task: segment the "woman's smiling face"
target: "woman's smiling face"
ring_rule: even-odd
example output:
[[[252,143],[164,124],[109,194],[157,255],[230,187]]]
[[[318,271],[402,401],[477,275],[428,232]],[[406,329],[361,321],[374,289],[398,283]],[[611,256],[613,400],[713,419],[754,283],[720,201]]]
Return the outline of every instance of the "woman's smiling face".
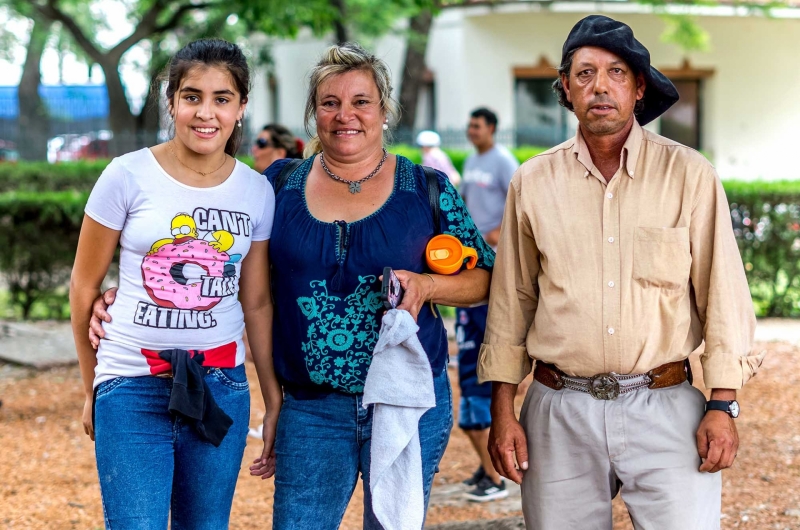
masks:
[[[317,92],[316,123],[317,133],[322,144],[324,153],[340,158],[345,158],[362,153],[370,152],[383,146],[383,127],[386,117],[381,105],[379,90],[371,74],[364,71],[357,70],[333,76],[321,83]]]
[[[216,66],[200,66],[190,69],[182,80],[171,104],[175,127],[175,137],[188,149],[200,155],[210,155],[223,150],[237,123],[243,115],[246,103],[242,102],[229,73],[225,68]]]

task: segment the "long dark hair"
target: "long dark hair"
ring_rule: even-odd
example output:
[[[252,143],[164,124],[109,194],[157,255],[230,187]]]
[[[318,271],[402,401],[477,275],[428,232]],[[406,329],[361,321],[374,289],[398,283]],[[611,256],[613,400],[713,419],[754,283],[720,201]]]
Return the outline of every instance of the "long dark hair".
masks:
[[[213,66],[225,68],[228,72],[240,96],[240,103],[247,103],[250,87],[250,70],[243,52],[237,45],[221,39],[210,38],[193,41],[179,50],[171,60],[162,77],[167,81],[166,94],[167,99],[172,107],[173,98],[183,79],[192,68],[200,66],[206,67]],[[243,132],[241,127],[235,126],[233,131],[225,146],[225,153],[231,156],[235,156],[241,144]]]

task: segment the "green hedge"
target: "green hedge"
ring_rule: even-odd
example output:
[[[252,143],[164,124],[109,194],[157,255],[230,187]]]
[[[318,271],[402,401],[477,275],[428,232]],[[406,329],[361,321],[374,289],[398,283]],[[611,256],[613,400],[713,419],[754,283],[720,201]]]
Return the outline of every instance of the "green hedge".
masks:
[[[98,160],[53,164],[40,162],[0,163],[0,193],[15,191],[90,191],[96,180],[108,164],[108,160]]]
[[[791,317],[800,317],[800,181],[758,182],[745,182],[729,181],[724,183],[730,205],[734,230],[745,267],[751,292],[758,314],[762,316]]]
[[[392,146],[389,150],[393,153],[404,156],[415,163],[421,163],[421,152],[419,148],[412,146],[401,144]],[[510,149],[511,152],[520,163],[547,150],[549,148],[533,146],[523,146],[516,148]],[[463,166],[466,159],[472,152],[467,150],[445,149],[443,151],[448,154],[455,168],[461,173],[463,173]]]
[[[66,286],[72,264],[85,203],[92,185],[105,166],[105,162],[78,162],[53,165],[34,163],[0,164],[0,272],[8,284],[8,299],[13,308],[12,316],[28,317],[32,315],[54,318],[65,318]],[[732,220],[757,312],[760,316],[785,316],[800,317],[800,181],[761,182],[723,181],[731,208]],[[421,153],[415,148],[399,145],[391,150],[418,162]],[[543,148],[521,148],[512,151],[522,161],[541,152]],[[463,151],[448,151],[459,171],[468,153]]]
[[[20,191],[0,193],[0,272],[8,283],[9,299],[15,315],[24,318],[30,317],[34,309],[38,305],[37,315],[45,318],[68,318],[66,288],[75,254],[85,204],[88,197],[88,192],[65,191],[47,192]]]

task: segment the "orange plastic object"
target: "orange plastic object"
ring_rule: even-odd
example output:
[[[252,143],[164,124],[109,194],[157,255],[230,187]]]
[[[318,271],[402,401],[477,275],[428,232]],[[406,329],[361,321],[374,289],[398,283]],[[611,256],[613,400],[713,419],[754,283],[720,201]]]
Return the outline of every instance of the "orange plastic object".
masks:
[[[476,266],[478,259],[477,251],[472,248],[463,246],[459,240],[453,236],[445,234],[441,234],[431,239],[426,247],[426,260],[429,267],[434,273],[448,275],[456,273],[461,269],[464,259],[469,259],[466,265],[467,269],[472,269]]]

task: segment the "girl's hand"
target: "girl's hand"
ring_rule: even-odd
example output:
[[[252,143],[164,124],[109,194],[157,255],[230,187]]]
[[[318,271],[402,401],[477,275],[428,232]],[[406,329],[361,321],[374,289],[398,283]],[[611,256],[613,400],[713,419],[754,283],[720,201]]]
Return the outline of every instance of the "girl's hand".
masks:
[[[89,436],[93,442],[95,438],[93,423],[92,418],[93,400],[93,396],[86,396],[82,417],[82,421],[84,428],[85,433]]]
[[[265,414],[263,422],[263,436],[264,446],[261,456],[255,459],[249,469],[252,476],[260,476],[262,480],[268,479],[274,475],[276,467],[276,456],[274,446],[277,424],[277,415],[273,415]]]
[[[416,322],[419,313],[423,304],[432,299],[433,295],[434,282],[432,278],[424,275],[402,270],[394,270],[395,273],[399,280],[404,291],[402,302],[397,308],[408,311]]]

